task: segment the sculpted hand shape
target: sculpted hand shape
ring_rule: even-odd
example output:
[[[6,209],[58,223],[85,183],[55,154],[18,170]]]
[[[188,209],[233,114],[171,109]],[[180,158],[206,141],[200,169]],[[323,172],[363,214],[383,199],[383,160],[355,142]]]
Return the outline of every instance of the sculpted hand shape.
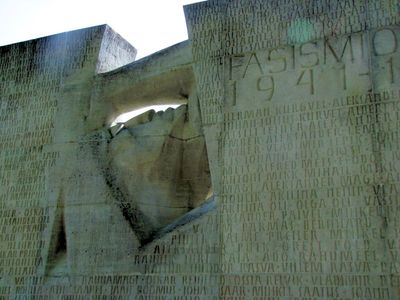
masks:
[[[180,217],[205,202],[211,192],[211,186],[205,141],[202,133],[192,128],[187,119],[187,106],[183,105],[175,110],[169,109],[164,112],[149,111],[135,118],[120,126],[118,130],[113,129],[114,134],[109,143],[107,151],[108,163],[106,176],[125,217],[131,225],[142,245],[154,238],[160,230]]]

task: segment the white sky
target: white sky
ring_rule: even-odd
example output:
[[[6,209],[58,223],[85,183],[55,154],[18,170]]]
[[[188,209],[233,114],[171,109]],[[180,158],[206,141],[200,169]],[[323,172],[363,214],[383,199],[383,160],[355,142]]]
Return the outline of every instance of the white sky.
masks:
[[[183,5],[203,1],[201,0],[0,0],[0,46],[58,33],[106,23],[135,47],[138,51],[138,59],[174,44],[187,39],[187,32],[183,9]]]

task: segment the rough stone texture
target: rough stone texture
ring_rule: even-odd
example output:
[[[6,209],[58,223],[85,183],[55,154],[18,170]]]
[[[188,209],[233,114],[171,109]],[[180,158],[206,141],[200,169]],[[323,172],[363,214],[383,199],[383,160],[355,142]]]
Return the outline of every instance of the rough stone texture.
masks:
[[[201,132],[193,130],[188,122],[187,106],[183,105],[175,110],[170,108],[163,112],[156,113],[152,110],[132,119],[124,124],[122,129],[108,141],[108,148],[104,160],[107,164],[105,177],[109,179],[110,184],[118,188],[119,195],[116,195],[117,200],[128,204],[130,208],[126,212],[126,216],[143,244],[154,238],[158,231],[192,209],[201,205],[212,194],[209,170],[204,138]]]
[[[105,25],[0,48],[0,261],[0,298],[13,299],[400,299],[399,201],[398,184],[399,177],[400,9],[398,1],[290,1],[240,1],[211,0],[185,7],[190,40],[133,63],[136,51]],[[125,123],[109,128],[113,120],[121,112],[163,103],[186,104],[179,108],[161,113],[148,112]]]
[[[241,299],[399,299],[399,247],[394,246],[399,240],[397,177],[399,173],[396,157],[398,141],[395,115],[399,108],[399,3],[391,1],[210,1],[187,7],[186,12],[193,50],[195,75],[209,158],[217,161],[210,165],[220,218],[221,247],[220,266],[224,274],[236,274],[237,289],[233,294]],[[222,282],[219,296],[230,296],[230,282]]]

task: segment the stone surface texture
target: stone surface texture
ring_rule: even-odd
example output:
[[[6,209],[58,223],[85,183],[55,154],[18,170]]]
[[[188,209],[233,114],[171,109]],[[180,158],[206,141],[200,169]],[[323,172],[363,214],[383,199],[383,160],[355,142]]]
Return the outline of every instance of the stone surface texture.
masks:
[[[0,299],[293,299],[400,299],[399,149],[400,89],[400,4],[393,0],[315,1],[269,0],[209,0],[184,7],[190,39],[135,62],[136,50],[106,25],[74,31],[2,47],[0,55]],[[160,112],[148,111],[124,123],[112,125],[114,119],[121,113],[158,104],[181,104],[178,108]]]

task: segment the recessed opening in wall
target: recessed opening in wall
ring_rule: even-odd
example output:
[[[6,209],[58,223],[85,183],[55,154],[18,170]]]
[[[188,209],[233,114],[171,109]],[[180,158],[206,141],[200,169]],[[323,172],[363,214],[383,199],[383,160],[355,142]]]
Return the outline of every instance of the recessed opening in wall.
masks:
[[[111,125],[112,126],[113,126],[119,123],[123,123],[147,111],[151,110],[155,110],[156,112],[160,111],[164,111],[170,108],[176,109],[177,107],[181,105],[182,104],[169,104],[165,105],[155,105],[149,106],[139,109],[121,114],[115,119]]]
[[[211,178],[206,141],[201,127],[197,124],[191,122],[187,104],[179,105],[150,106],[143,109],[134,111],[127,116],[121,116],[115,121],[116,125],[109,129],[109,138],[104,149],[106,157],[99,160],[107,164],[102,169],[108,186],[123,215],[135,233],[141,247],[188,223],[207,214],[216,208],[216,202],[213,196]],[[157,113],[148,111],[152,109],[158,109]]]

